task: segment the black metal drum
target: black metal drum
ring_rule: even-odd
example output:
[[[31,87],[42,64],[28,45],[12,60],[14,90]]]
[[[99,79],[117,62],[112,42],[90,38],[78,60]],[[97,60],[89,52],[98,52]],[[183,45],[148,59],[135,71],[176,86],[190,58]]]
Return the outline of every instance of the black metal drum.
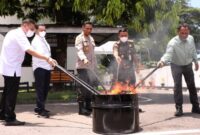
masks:
[[[107,133],[129,133],[138,132],[139,130],[139,115],[138,98],[137,94],[122,94],[118,95],[96,95],[94,96],[93,109],[93,131],[96,133],[106,134]]]

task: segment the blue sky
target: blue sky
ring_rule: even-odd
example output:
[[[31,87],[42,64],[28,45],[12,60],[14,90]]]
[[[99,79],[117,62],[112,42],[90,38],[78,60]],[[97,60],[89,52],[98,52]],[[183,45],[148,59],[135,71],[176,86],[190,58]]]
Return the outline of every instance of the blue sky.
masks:
[[[200,0],[190,0],[190,2],[189,2],[192,7],[199,7],[200,9]]]

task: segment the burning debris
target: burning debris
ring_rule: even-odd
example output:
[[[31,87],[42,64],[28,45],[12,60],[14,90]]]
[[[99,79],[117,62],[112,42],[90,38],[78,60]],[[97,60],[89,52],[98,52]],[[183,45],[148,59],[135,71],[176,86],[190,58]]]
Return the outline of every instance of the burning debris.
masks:
[[[111,95],[122,94],[136,94],[136,90],[134,85],[129,85],[128,81],[127,83],[117,82],[112,86],[112,87],[110,91],[111,92],[106,93]]]

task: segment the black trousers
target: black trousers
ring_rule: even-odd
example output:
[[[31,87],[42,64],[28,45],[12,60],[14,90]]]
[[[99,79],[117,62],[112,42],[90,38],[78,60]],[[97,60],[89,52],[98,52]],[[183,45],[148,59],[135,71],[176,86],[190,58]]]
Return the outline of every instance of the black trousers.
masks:
[[[98,82],[96,77],[95,77],[93,72],[91,70],[85,69],[77,69],[78,75],[78,77],[88,84],[93,87],[98,86]],[[90,102],[92,98],[92,93],[90,92],[85,88],[82,85],[78,84],[77,85],[78,97],[78,101],[80,101],[81,100]]]
[[[35,81],[36,97],[36,105],[38,109],[43,110],[45,109],[45,104],[49,89],[51,88],[49,87],[50,81],[50,70],[48,70],[41,68],[37,68],[34,72]]]
[[[4,87],[3,92],[1,97],[0,108],[0,117],[5,119],[6,122],[7,120],[7,122],[16,120],[15,108],[16,104],[17,96],[19,87],[20,77],[16,77],[16,75],[12,76],[14,77],[7,76],[3,76],[4,78]]]
[[[190,97],[190,101],[194,108],[195,107],[199,107],[198,97],[197,95],[197,91],[195,85],[194,79],[194,75],[192,67],[192,62],[191,64],[184,66],[180,66],[173,64],[171,64],[171,68],[172,74],[174,81],[174,98],[176,106],[182,106],[183,102],[182,84],[182,75],[184,76],[189,92]]]

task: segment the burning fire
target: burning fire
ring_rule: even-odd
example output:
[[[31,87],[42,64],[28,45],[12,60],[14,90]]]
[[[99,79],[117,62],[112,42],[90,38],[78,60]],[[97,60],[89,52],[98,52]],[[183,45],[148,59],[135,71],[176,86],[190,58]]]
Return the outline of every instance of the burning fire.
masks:
[[[116,82],[109,93],[109,94],[113,95],[117,94],[121,94],[125,93],[126,94],[136,94],[136,88],[135,90],[134,85],[131,85],[127,83]]]

